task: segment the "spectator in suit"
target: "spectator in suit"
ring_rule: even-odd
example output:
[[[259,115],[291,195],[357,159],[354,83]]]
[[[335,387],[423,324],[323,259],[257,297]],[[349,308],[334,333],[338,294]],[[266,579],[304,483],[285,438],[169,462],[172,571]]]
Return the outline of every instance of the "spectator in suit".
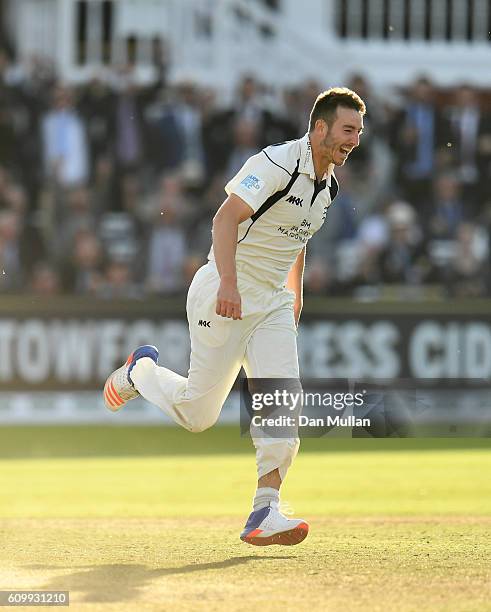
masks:
[[[176,108],[177,104],[175,93],[170,90],[165,89],[160,91],[159,96],[152,113],[150,136],[150,142],[155,168],[159,173],[166,173],[178,171],[184,158],[184,144]]]
[[[489,268],[487,263],[488,249],[484,237],[475,224],[466,222],[459,225],[457,232],[457,246],[453,260],[446,271],[447,283],[447,290],[452,297],[463,298],[485,297],[487,278]]]
[[[399,181],[406,198],[419,211],[431,192],[432,177],[435,170],[437,152],[442,146],[444,140],[448,135],[448,129],[445,129],[445,123],[435,104],[433,84],[426,78],[422,77],[417,80],[410,89],[408,102],[402,112],[397,115],[393,126],[391,142],[393,150],[399,157]]]
[[[469,85],[463,85],[455,92],[455,103],[447,111],[450,129],[449,141],[452,145],[450,149],[451,157],[456,169],[457,178],[462,182],[467,207],[472,207],[473,212],[478,213],[489,190],[487,186],[491,157],[491,118],[482,111],[476,90]]]
[[[232,151],[228,163],[226,172],[227,180],[234,176],[251,156],[255,154],[259,151],[258,140],[258,125],[255,121],[247,119],[244,117],[235,122],[233,134],[233,138]]]
[[[195,84],[191,82],[185,82],[180,84],[177,90],[177,99],[174,111],[177,124],[182,140],[183,147],[182,154],[182,159],[180,165],[180,174],[185,186],[189,188],[198,187],[202,185],[204,179],[205,163],[205,159],[202,140],[202,115],[200,103],[200,95]]]
[[[114,126],[112,124],[112,117],[115,99],[114,95],[106,84],[101,79],[94,77],[82,91],[79,100],[79,107],[86,123],[88,140],[90,150],[91,170],[91,179],[96,175],[99,163],[110,158],[110,145],[113,135],[111,131]]]
[[[123,260],[113,259],[108,261],[104,269],[101,282],[96,291],[97,296],[103,299],[112,300],[123,299],[142,299],[142,294],[141,290],[135,282],[130,264]]]
[[[59,186],[63,188],[78,186],[85,183],[89,176],[88,153],[88,147],[85,129],[82,119],[74,107],[72,91],[65,87],[57,86],[54,92],[52,109],[44,117],[42,123],[42,134],[44,165],[46,174]]]
[[[99,239],[92,231],[85,229],[80,229],[74,237],[71,253],[63,259],[62,270],[62,275],[63,287],[66,292],[81,295],[95,295],[102,283],[103,279],[104,255],[102,245]]]
[[[28,290],[37,296],[50,297],[59,295],[61,292],[61,282],[59,274],[56,268],[47,261],[39,261],[33,268],[30,278]]]
[[[142,173],[147,167],[146,161],[149,150],[149,128],[146,118],[146,110],[154,100],[157,85],[146,88],[138,87],[135,80],[134,67],[130,65],[126,67],[121,71],[116,80],[116,87],[117,91],[113,99],[110,129],[113,159],[114,163],[114,181],[113,210],[134,211],[137,205],[137,196],[141,188]]]
[[[189,252],[186,240],[185,224],[184,220],[189,216],[189,204],[182,190],[183,184],[178,175],[164,177],[161,183],[161,192],[159,206],[153,212],[154,217],[148,241],[147,268],[146,288],[151,292],[161,294],[175,294],[184,289],[183,283],[184,279],[183,274],[186,258]]]
[[[185,260],[187,254],[185,232],[178,222],[177,213],[175,209],[170,208],[157,215],[156,223],[151,232],[149,241],[147,278],[146,285],[148,290],[153,293],[164,294],[175,294],[183,290],[183,273]]]
[[[44,246],[40,236],[36,229],[27,223],[27,220],[22,210],[12,208],[0,210],[0,291],[19,291],[23,289],[24,283],[37,261],[44,256]]]
[[[430,238],[444,239],[451,240],[456,238],[457,229],[463,221],[465,216],[464,205],[462,198],[462,185],[456,177],[454,173],[445,173],[436,178],[434,188],[434,199],[429,214],[427,230]]]
[[[422,246],[422,238],[415,211],[407,202],[398,201],[391,204],[388,208],[386,214],[389,226],[389,239],[387,244],[380,254],[378,264],[383,282],[391,284],[420,284],[424,279],[425,268],[424,261],[424,252]]]

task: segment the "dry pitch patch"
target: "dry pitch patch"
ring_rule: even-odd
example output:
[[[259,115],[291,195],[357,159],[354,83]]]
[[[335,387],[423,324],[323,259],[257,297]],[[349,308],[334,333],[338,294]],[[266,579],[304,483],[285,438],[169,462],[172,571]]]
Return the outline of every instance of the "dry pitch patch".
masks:
[[[0,589],[70,590],[71,610],[104,611],[175,610],[180,611],[312,610],[343,611],[491,611],[491,520],[484,518],[447,517],[377,518],[311,518],[311,532],[304,544],[294,547],[271,547],[260,549],[248,546],[237,539],[242,523],[236,518],[210,519],[3,519],[0,524]]]

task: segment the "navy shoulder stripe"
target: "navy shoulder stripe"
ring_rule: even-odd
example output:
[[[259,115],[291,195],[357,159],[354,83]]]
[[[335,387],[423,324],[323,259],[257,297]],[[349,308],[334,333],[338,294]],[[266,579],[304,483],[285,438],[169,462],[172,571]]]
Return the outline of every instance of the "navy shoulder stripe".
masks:
[[[332,202],[338,193],[339,189],[339,185],[337,180],[333,173],[331,179],[331,184],[329,188],[331,201]]]
[[[239,245],[247,236],[252,225],[266,212],[276,203],[282,198],[286,196],[292,188],[299,175],[300,158],[297,162],[295,170],[291,175],[290,181],[285,188],[271,195],[258,209],[251,217],[251,222],[245,234],[238,242]]]
[[[278,167],[282,169],[290,176],[292,176],[292,173],[284,167],[279,164],[272,159],[263,148],[262,152],[265,154],[269,161]]]
[[[292,139],[292,140],[277,142],[279,143],[274,143],[268,146],[274,147],[281,146],[285,144],[288,144],[295,141],[300,139]]]

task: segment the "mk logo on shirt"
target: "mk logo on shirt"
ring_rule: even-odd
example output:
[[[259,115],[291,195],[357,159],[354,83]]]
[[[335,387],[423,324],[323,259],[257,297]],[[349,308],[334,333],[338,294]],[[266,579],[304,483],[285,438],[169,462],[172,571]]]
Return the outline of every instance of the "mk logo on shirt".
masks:
[[[200,320],[198,322],[198,326],[200,326],[210,328],[210,321]]]
[[[301,207],[302,207],[303,199],[300,198],[292,195],[287,199],[287,202],[289,202]]]

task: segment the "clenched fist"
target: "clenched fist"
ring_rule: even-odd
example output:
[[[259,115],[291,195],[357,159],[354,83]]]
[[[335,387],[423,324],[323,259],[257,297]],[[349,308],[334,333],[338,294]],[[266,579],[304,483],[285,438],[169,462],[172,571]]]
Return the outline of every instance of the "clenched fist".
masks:
[[[216,314],[227,318],[231,318],[235,320],[242,319],[241,306],[241,297],[237,287],[236,282],[228,280],[221,279],[219,288],[217,294]]]

